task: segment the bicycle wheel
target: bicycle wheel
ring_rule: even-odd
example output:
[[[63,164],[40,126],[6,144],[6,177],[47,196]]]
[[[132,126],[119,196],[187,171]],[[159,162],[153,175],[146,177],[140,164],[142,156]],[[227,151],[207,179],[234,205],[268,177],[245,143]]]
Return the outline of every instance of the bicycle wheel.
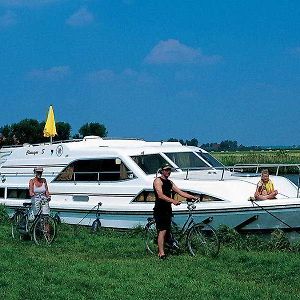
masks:
[[[56,235],[56,224],[55,220],[51,217],[47,215],[42,215],[44,216],[39,216],[38,219],[34,225],[33,232],[33,238],[36,244],[41,245],[48,245],[52,243]]]
[[[19,212],[16,212],[13,217],[12,220],[11,233],[13,238],[16,239],[22,240],[25,234],[26,224],[26,217],[23,213]]]
[[[100,231],[101,225],[101,221],[98,219],[97,219],[93,221],[91,228],[92,233],[96,233]]]
[[[152,220],[148,222],[145,227],[145,240],[146,250],[151,254],[156,254],[157,252],[157,232],[156,225],[154,220]]]
[[[192,256],[200,254],[211,257],[215,257],[218,255],[220,247],[220,243],[216,233],[212,226],[202,223],[198,223],[193,226],[190,230],[187,237],[187,243],[188,249]]]

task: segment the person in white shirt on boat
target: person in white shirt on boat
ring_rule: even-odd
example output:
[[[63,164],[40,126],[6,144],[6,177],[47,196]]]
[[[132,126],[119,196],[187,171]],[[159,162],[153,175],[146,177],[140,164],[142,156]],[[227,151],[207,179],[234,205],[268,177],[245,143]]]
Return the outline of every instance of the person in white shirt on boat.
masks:
[[[191,200],[197,200],[198,198],[194,196],[180,190],[172,181],[168,179],[171,173],[172,168],[169,164],[165,164],[161,166],[159,171],[161,174],[161,176],[156,178],[153,184],[155,196],[154,217],[156,223],[156,227],[158,232],[158,257],[165,260],[166,256],[164,250],[164,245],[168,235],[170,234],[171,227],[172,211],[172,204],[177,206],[181,204],[181,202],[172,198],[172,192],[178,193],[181,196]]]
[[[35,167],[34,169],[35,177],[29,180],[29,192],[31,199],[32,203],[32,207],[34,215],[38,213],[41,208],[42,210],[42,214],[46,214],[49,215],[50,213],[49,201],[51,200],[46,179],[42,178],[43,168],[41,167]],[[47,202],[42,205],[42,202],[46,202],[43,200],[48,200]]]
[[[274,185],[272,181],[270,180],[269,176],[269,172],[267,169],[263,169],[261,173],[261,180],[258,182],[255,194],[254,196],[256,200],[262,200],[275,199],[278,193],[278,191],[274,189]]]

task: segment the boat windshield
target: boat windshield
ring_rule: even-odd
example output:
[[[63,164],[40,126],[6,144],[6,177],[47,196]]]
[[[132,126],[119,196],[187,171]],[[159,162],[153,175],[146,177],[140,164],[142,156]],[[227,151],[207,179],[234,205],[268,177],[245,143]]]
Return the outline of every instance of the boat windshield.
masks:
[[[209,165],[200,158],[193,152],[171,152],[167,153],[164,153],[167,157],[173,161],[179,168],[183,170],[190,169],[204,169],[211,168]]]
[[[224,168],[224,165],[221,163],[211,155],[208,153],[203,153],[199,151],[200,152],[196,152],[197,154],[209,163],[212,167],[217,168]]]
[[[160,154],[149,154],[145,155],[131,156],[131,157],[138,166],[147,174],[156,174],[159,169],[163,164],[168,163]]]

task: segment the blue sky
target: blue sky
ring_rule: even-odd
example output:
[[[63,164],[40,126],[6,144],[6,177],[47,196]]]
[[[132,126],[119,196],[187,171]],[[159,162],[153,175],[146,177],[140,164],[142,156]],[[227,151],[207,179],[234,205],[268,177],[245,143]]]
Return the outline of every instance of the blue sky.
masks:
[[[29,118],[44,120],[50,103],[54,105],[56,121],[70,122],[74,134],[85,122],[99,122],[105,124],[111,137],[132,137],[153,140],[167,139],[172,137],[186,139],[197,138],[200,143],[217,142],[227,139],[236,140],[243,145],[299,145],[300,111],[300,1],[236,1],[165,0],[161,1],[131,0],[0,0],[0,126]]]

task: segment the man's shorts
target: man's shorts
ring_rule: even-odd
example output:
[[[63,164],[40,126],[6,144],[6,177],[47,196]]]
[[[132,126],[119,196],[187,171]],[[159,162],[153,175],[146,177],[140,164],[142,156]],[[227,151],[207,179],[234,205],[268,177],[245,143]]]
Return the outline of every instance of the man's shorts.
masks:
[[[156,227],[158,231],[162,231],[165,230],[170,231],[171,229],[171,225],[172,215],[170,214],[162,214],[154,213],[154,218],[156,223]]]

